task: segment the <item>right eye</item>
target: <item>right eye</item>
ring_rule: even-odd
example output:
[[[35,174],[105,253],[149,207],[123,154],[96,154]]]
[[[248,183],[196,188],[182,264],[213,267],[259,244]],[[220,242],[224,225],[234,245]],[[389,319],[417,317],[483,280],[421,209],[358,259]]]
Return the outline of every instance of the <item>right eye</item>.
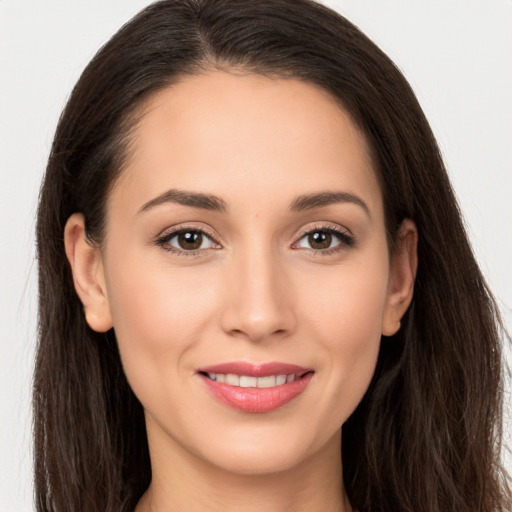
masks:
[[[157,244],[163,247],[164,249],[186,255],[193,255],[200,251],[219,247],[217,243],[208,235],[203,231],[199,229],[184,228],[182,229],[177,229],[158,238]]]

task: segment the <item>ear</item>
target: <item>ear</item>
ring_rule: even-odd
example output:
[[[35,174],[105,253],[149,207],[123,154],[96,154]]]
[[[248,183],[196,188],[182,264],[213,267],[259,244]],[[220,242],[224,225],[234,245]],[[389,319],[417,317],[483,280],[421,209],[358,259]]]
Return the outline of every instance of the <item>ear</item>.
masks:
[[[416,226],[413,221],[409,219],[405,219],[398,230],[395,249],[392,255],[386,304],[382,324],[382,334],[386,336],[394,335],[400,328],[400,320],[407,310],[412,300],[418,263],[417,252],[418,234]]]
[[[84,307],[86,320],[91,329],[100,332],[107,332],[112,326],[112,318],[107,293],[102,257],[100,250],[92,245],[85,235],[85,221],[82,214],[75,213],[69,217],[64,230],[64,238],[66,255],[71,267],[75,289]]]

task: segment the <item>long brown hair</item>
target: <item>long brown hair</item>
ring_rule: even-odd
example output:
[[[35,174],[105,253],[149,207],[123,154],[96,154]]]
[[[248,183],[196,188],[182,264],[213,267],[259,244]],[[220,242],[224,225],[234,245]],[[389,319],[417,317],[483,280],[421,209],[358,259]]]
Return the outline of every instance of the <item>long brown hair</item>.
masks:
[[[150,95],[185,76],[211,69],[240,69],[273,77],[289,77],[312,83],[330,92],[351,115],[367,137],[383,196],[390,248],[402,219],[411,218],[419,230],[419,264],[413,302],[397,335],[382,340],[376,372],[364,399],[343,427],[343,468],[346,490],[353,506],[361,512],[396,511],[433,512],[488,512],[509,509],[507,476],[500,465],[503,372],[498,310],[475,261],[434,136],[408,83],[387,56],[351,23],[326,7],[309,0],[165,0],[149,6],[124,27],[99,51],[79,79],[59,122],[41,192],[37,223],[39,270],[39,338],[34,385],[35,482],[37,511],[65,512],[132,511],[152,479],[142,406],[133,394],[124,375],[113,330],[100,335],[87,326],[64,252],[63,233],[66,220],[73,212],[83,212],[90,241],[102,243],[106,200],[127,156],[131,130],[137,122],[137,110]]]

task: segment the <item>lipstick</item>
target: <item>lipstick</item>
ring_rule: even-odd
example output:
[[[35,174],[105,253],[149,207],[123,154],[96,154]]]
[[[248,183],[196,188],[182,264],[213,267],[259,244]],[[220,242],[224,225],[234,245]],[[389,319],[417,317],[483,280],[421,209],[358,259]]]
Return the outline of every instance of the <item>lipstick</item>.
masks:
[[[230,407],[246,412],[260,413],[269,412],[282,406],[294,399],[304,391],[311,380],[314,372],[310,369],[290,364],[274,362],[257,365],[245,362],[231,362],[199,368],[198,374],[210,392],[218,399]]]

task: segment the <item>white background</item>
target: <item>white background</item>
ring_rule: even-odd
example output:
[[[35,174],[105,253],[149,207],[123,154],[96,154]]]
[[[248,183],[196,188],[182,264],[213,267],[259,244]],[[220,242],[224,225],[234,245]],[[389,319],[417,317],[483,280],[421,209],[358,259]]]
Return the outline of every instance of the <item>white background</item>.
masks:
[[[144,0],[0,0],[0,512],[23,512],[32,510],[30,392],[35,340],[37,287],[34,257],[34,221],[38,190],[58,116],[75,81],[96,50],[126,21],[149,2]],[[413,86],[437,136],[456,190],[478,260],[500,303],[508,328],[512,330],[512,49],[512,0],[333,0],[328,2],[363,29],[398,64]],[[508,457],[507,466],[512,470],[512,460]]]

